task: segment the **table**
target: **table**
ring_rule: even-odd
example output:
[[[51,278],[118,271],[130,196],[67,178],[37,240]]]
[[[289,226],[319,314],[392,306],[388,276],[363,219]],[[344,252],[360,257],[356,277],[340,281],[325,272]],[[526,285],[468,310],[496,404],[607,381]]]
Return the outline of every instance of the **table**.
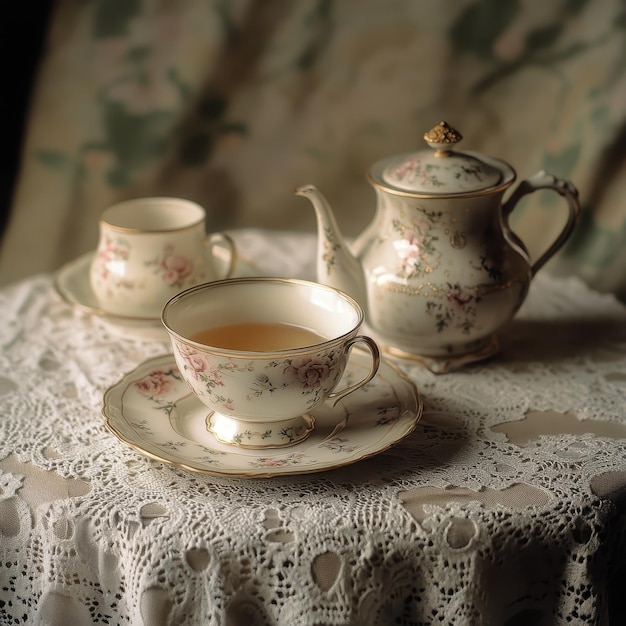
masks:
[[[176,625],[337,624],[615,624],[620,622],[626,561],[626,309],[610,296],[593,292],[576,278],[557,278],[544,271],[535,278],[523,309],[501,337],[502,351],[496,358],[447,375],[435,375],[416,363],[396,362],[418,387],[424,399],[424,414],[413,433],[382,454],[346,467],[309,475],[243,479],[192,473],[142,456],[106,431],[100,415],[104,391],[143,361],[170,351],[165,335],[141,335],[69,306],[55,290],[53,275],[38,275],[0,291],[0,623]],[[312,278],[314,235],[244,230],[232,233],[243,253],[257,262],[261,273]]]

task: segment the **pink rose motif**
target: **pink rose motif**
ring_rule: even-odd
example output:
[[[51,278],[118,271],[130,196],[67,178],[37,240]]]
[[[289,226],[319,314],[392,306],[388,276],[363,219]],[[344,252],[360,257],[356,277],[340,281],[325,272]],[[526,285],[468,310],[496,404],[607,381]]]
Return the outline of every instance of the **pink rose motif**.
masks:
[[[177,348],[180,355],[184,358],[193,355],[197,355],[198,353],[197,349],[185,343],[178,343]]]
[[[447,295],[447,299],[453,306],[457,311],[465,312],[467,306],[472,303],[475,299],[475,295],[471,291],[467,290],[460,289],[456,289],[451,291]]]
[[[268,467],[282,467],[286,465],[286,460],[280,459],[273,457],[269,457],[265,459],[264,458],[265,464]]]
[[[394,246],[400,260],[401,271],[410,276],[419,266],[423,261],[424,238],[418,232],[412,231],[407,231],[402,238],[394,242]]]
[[[399,166],[393,171],[393,176],[398,180],[403,180],[406,176],[411,180],[410,176],[415,174],[420,171],[421,167],[421,161],[415,157],[411,157]]]
[[[204,372],[208,370],[208,365],[207,363],[200,354],[191,354],[193,355],[188,355],[185,359],[186,364],[196,373],[200,373]]]
[[[316,389],[327,379],[330,373],[329,363],[327,358],[323,358],[319,356],[309,356],[296,358],[292,359],[290,365],[285,368],[284,373],[289,384],[300,382],[305,390]]]
[[[419,264],[421,256],[421,249],[423,245],[422,237],[420,237],[416,232],[409,231],[402,240],[396,242],[396,248],[402,260],[402,264],[405,269],[412,269]]]
[[[159,397],[166,393],[171,388],[172,382],[171,378],[168,377],[168,373],[162,370],[153,370],[145,377],[135,383],[135,387],[141,394],[151,398]]]
[[[109,273],[108,263],[112,261],[127,260],[129,256],[129,250],[126,243],[122,239],[118,243],[107,237],[105,237],[103,242],[101,242],[96,255],[98,263],[98,275],[101,280],[106,281],[109,277]]]
[[[129,245],[125,240],[121,239],[117,242],[107,237],[104,242],[104,244],[100,247],[99,254],[103,259],[107,261],[115,259],[120,259],[125,260],[129,258]]]
[[[216,366],[209,362],[207,358],[195,349],[187,344],[179,344],[178,347],[179,352],[186,364],[193,373],[196,380],[201,378],[208,382],[222,387],[224,383]]]
[[[209,369],[209,365],[203,355],[199,353],[196,349],[186,344],[178,344],[178,350],[187,367],[194,372],[196,378],[198,378],[198,374],[201,374]]]
[[[188,257],[181,255],[166,253],[161,263],[162,271],[163,269],[162,277],[165,283],[171,286],[181,283],[193,273],[193,263]]]

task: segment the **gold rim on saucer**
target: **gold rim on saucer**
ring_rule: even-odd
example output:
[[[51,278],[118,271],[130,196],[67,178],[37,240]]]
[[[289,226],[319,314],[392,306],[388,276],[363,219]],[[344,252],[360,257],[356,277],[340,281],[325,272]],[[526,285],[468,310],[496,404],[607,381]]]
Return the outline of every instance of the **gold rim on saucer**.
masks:
[[[192,472],[239,478],[263,478],[320,472],[346,466],[379,454],[409,435],[413,431],[423,412],[423,400],[416,386],[397,366],[383,359],[376,377],[369,383],[332,407],[327,403],[310,412],[316,426],[305,440],[283,448],[259,450],[238,447],[218,441],[206,428],[207,409],[189,389],[179,372],[172,354],[146,360],[106,390],[103,399],[102,413],[106,428],[122,442],[146,457]],[[357,380],[370,368],[370,356],[363,351],[355,349],[344,375],[344,381]]]

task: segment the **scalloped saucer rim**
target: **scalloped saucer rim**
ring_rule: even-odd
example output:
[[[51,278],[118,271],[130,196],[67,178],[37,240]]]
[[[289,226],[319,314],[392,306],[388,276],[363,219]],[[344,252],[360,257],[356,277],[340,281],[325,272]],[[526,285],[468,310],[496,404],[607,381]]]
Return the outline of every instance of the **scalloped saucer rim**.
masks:
[[[423,413],[423,400],[418,388],[395,364],[383,358],[378,374],[369,384],[350,395],[333,407],[323,405],[312,412],[316,426],[308,438],[301,442],[287,447],[260,450],[238,447],[220,442],[206,428],[207,409],[190,391],[180,375],[173,356],[168,354],[144,361],[105,391],[102,404],[102,415],[106,428],[122,442],[144,456],[191,472],[237,478],[264,478],[321,472],[349,465],[376,455],[388,449],[413,432]],[[363,376],[357,369],[370,368],[367,353],[354,349],[345,376]]]

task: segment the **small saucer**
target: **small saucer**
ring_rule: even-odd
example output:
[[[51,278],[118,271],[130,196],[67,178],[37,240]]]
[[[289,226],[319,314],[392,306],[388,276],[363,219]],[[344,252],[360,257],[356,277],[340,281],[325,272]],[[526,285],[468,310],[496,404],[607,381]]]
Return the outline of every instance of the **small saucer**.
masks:
[[[134,338],[139,337],[147,340],[168,341],[168,336],[161,323],[159,318],[146,318],[116,315],[106,312],[101,308],[91,287],[89,275],[91,262],[95,253],[91,252],[77,258],[60,268],[55,277],[55,286],[58,292],[65,301],[78,309],[90,314],[94,315],[104,330],[125,338]]]
[[[284,448],[263,451],[236,447],[220,442],[206,429],[207,408],[193,395],[180,375],[172,355],[165,355],[144,362],[107,390],[104,395],[102,413],[107,428],[121,441],[147,457],[194,472],[243,478],[266,477],[313,473],[341,467],[375,455],[386,450],[413,431],[422,414],[423,402],[417,387],[392,363],[382,360],[379,371],[373,380],[338,403],[335,407],[325,404],[311,412],[316,427],[304,441]],[[366,353],[354,349],[343,380],[347,384],[362,377],[370,368],[370,356]]]
[[[61,267],[55,275],[55,285],[58,292],[68,303],[89,313],[105,317],[122,322],[144,322],[160,323],[160,316],[148,317],[118,314],[107,312],[98,301],[91,287],[90,280],[90,268],[95,251],[83,255]],[[259,271],[252,262],[238,254],[234,275],[237,276],[258,275]],[[221,256],[221,248],[214,247],[215,257],[219,270],[226,269],[229,258]]]

